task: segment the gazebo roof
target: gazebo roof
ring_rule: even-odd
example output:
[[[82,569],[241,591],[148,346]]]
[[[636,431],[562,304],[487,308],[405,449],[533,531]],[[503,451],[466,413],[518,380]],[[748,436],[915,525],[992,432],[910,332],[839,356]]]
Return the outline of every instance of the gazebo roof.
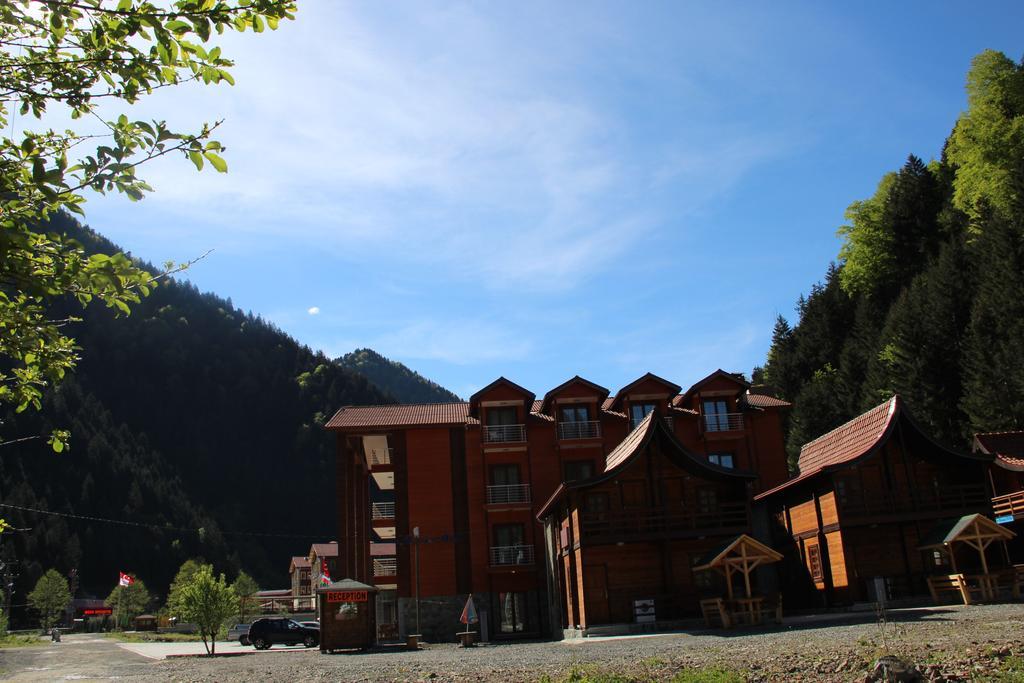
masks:
[[[783,559],[783,555],[746,534],[742,534],[721,544],[707,553],[699,559],[694,569],[698,570],[711,569],[722,565],[731,559],[742,560],[745,556],[746,560],[755,560],[761,563],[779,561]]]
[[[376,592],[379,590],[374,586],[369,585],[350,579],[344,579],[319,588],[316,592],[353,591],[367,591]]]
[[[988,539],[1001,539],[1008,540],[1016,536],[1014,532],[996,523],[983,515],[977,513],[954,519],[941,521],[920,540],[919,549],[925,549],[942,547],[963,539],[973,527],[975,533],[971,536],[972,540],[977,537]]]

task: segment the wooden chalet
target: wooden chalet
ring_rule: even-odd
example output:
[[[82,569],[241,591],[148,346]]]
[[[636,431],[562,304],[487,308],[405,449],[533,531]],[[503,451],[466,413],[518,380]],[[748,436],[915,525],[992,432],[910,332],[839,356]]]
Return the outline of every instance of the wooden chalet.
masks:
[[[777,524],[776,550],[785,548],[788,570],[781,573],[787,578],[781,588],[789,604],[812,606],[875,600],[883,588],[889,598],[928,594],[927,575],[949,573],[949,555],[921,545],[937,526],[948,520],[976,513],[990,515],[992,511],[987,472],[992,455],[959,453],[934,441],[917,424],[898,395],[803,446],[799,458],[799,476],[755,497],[755,501],[765,503]]]
[[[716,465],[686,448],[655,413],[645,415],[633,431],[606,457],[603,472],[590,478],[562,483],[536,515],[545,527],[549,595],[554,599],[548,613],[562,623],[552,626],[593,632],[594,627],[635,622],[672,620],[700,615],[701,598],[724,593],[721,576],[696,569],[711,551],[727,547],[738,536],[751,532],[750,492],[757,477],[754,473]]]
[[[1024,431],[1005,431],[975,434],[973,442],[974,452],[992,456],[993,460],[989,470],[989,476],[993,494],[993,512],[1000,523],[1012,525],[1017,529],[1019,536],[1024,527]],[[1024,562],[1024,552],[1019,559]]]

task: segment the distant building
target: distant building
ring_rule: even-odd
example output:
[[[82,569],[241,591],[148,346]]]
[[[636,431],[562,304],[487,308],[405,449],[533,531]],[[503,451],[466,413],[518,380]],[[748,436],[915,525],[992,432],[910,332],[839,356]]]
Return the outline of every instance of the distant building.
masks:
[[[751,531],[750,496],[783,483],[788,478],[780,412],[790,404],[752,390],[739,376],[718,370],[682,392],[680,386],[649,373],[610,396],[610,391],[577,375],[541,397],[502,377],[461,403],[341,407],[326,426],[337,434],[338,567],[332,578],[377,583],[379,632],[404,636],[415,631],[414,594],[420,593],[420,632],[429,639],[451,640],[466,597],[472,592],[489,638],[548,637],[586,611],[578,601],[570,620],[567,580],[561,572],[553,578],[545,565],[546,536],[535,516],[542,511],[560,519],[571,506],[578,514],[655,514],[683,501],[694,520],[729,519],[679,542],[686,558],[669,551],[638,555],[633,560],[650,564],[649,574],[669,560],[689,582],[691,554],[708,549],[721,534]],[[642,485],[606,479],[612,454]],[[608,495],[606,512],[585,509],[602,495],[587,498],[588,493]],[[678,614],[693,606],[682,600],[664,613]],[[608,619],[619,618],[619,606],[608,603]],[[663,480],[645,468],[649,465],[666,475]],[[724,512],[738,506],[735,520]],[[560,498],[546,505],[558,489]],[[317,564],[311,564],[315,584]]]
[[[328,543],[315,543],[311,545],[308,557],[311,584],[313,589],[321,585],[321,576],[323,572],[323,567],[326,565],[331,582],[339,580],[337,575],[339,550],[337,541],[332,541]]]
[[[289,570],[292,597],[294,598],[293,603],[296,608],[312,603],[314,594],[312,589],[311,572],[311,564],[309,556],[296,556],[291,558]]]

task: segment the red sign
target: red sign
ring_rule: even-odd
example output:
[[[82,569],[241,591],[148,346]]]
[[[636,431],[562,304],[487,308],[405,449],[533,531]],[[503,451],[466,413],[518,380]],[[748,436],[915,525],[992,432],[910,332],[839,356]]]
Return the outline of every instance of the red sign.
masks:
[[[113,611],[112,608],[92,608],[88,609],[84,609],[82,612],[83,616],[105,616],[112,615]]]
[[[327,600],[329,603],[342,602],[367,602],[367,591],[331,591],[327,593]]]

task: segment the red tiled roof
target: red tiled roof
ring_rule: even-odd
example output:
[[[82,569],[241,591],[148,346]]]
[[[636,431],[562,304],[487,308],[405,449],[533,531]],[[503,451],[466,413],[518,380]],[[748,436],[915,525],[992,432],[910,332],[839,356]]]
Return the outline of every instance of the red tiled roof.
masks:
[[[297,568],[308,568],[312,565],[308,557],[295,556],[291,558],[292,564]]]
[[[829,432],[807,443],[802,446],[798,462],[799,476],[754,497],[759,500],[778,491],[808,479],[822,472],[825,468],[853,461],[873,450],[883,439],[898,412],[901,398],[896,394],[892,398]]]
[[[401,427],[439,425],[459,425],[477,421],[468,418],[469,403],[464,402],[452,403],[409,404],[365,406],[351,406],[340,408],[325,426],[329,429]]]
[[[717,377],[722,377],[735,382],[740,386],[745,388],[749,387],[749,383],[736,374],[727,372],[719,368],[707,376],[692,385],[685,393],[674,399],[674,404],[683,403],[704,384]]]
[[[313,544],[311,548],[311,554],[314,553],[319,557],[338,557],[338,545],[335,541],[331,543],[327,543]]]
[[[606,456],[605,472],[608,472],[631,457],[642,444],[655,421],[655,413],[651,412],[626,436],[627,437]]]
[[[748,405],[759,408],[780,407],[787,407],[792,405],[791,403],[768,395],[747,393],[742,397]]]
[[[799,457],[798,466],[801,474],[858,458],[875,447],[887,430],[895,414],[899,399],[897,395],[835,429],[803,445]]]
[[[1008,469],[1019,471],[1024,471],[1024,431],[1005,431],[975,434],[974,450],[996,456],[996,463]]]

